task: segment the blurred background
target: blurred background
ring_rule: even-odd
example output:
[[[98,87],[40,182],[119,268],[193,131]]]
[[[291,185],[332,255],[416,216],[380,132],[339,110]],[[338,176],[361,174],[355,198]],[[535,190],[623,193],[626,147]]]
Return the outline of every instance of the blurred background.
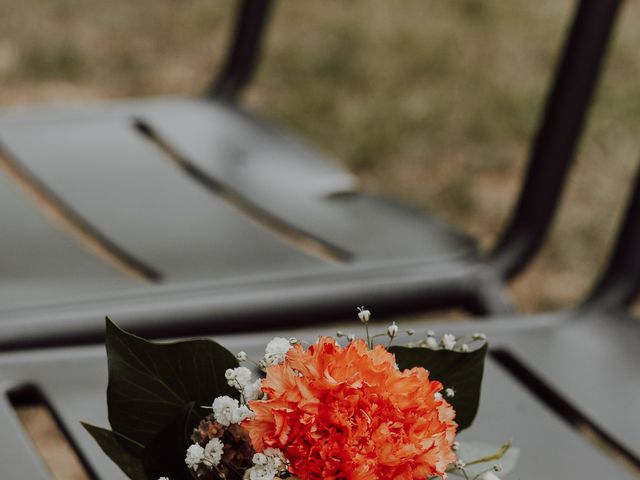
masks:
[[[366,189],[391,195],[424,208],[482,239],[487,248],[499,233],[517,193],[528,150],[574,2],[555,0],[348,0],[282,0],[275,9],[260,70],[245,96],[247,106],[298,134],[357,174]],[[0,107],[16,107],[44,103],[68,104],[107,99],[171,94],[196,96],[209,85],[221,60],[232,25],[233,0],[20,0],[0,0]],[[544,250],[513,286],[513,293],[528,312],[570,305],[586,291],[604,260],[640,153],[640,2],[626,2],[597,97],[560,212]]]
[[[387,194],[425,208],[481,239],[483,247],[489,247],[499,233],[516,196],[527,155],[555,63],[575,2],[566,0],[314,0],[281,0],[275,9],[261,66],[245,97],[248,107],[298,134],[358,175],[365,189]],[[161,95],[198,95],[210,84],[225,50],[236,0],[0,0],[0,107],[20,107],[42,103],[65,104],[129,97]],[[512,285],[513,294],[526,312],[568,306],[582,296],[606,258],[640,152],[640,2],[626,2],[597,96],[560,211],[544,249],[527,271]],[[32,437],[59,478],[82,480],[88,478],[45,412],[28,408],[21,411]]]

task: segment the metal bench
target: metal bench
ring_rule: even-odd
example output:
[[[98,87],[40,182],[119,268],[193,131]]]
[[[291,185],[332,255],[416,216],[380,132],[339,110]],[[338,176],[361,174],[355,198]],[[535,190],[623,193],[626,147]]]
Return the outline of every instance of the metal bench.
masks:
[[[369,304],[381,315],[457,305],[477,314],[510,312],[502,287],[537,251],[552,217],[579,138],[620,0],[581,0],[530,155],[529,168],[512,220],[494,250],[487,255],[477,252],[475,241],[423,212],[358,190],[354,178],[282,131],[242,109],[235,100],[252,75],[271,1],[245,0],[241,6],[235,36],[225,68],[205,99],[164,98],[67,109],[46,108],[0,114],[0,212],[3,224],[0,236],[0,350],[100,341],[103,315],[110,314],[135,333],[156,337],[278,327],[301,321],[311,323],[345,315],[356,304]],[[34,204],[52,220],[49,224],[38,216]]]

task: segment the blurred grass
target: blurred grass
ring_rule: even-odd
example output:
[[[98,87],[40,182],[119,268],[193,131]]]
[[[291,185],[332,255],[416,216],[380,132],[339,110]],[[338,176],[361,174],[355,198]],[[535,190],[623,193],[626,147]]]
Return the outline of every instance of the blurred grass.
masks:
[[[556,56],[574,2],[553,0],[530,2],[523,0],[406,0],[400,3],[389,0],[311,0],[279,2],[269,34],[267,51],[259,75],[247,94],[248,105],[295,131],[354,171],[368,189],[394,195],[431,211],[481,239],[483,247],[490,246],[503,225],[514,200]],[[225,49],[233,0],[151,0],[99,2],[95,0],[0,0],[0,105],[79,102],[94,99],[166,94],[196,94],[206,88]],[[512,288],[524,310],[541,310],[569,304],[584,293],[603,261],[638,157],[638,128],[640,124],[640,3],[627,1],[599,93],[561,211],[544,251]]]

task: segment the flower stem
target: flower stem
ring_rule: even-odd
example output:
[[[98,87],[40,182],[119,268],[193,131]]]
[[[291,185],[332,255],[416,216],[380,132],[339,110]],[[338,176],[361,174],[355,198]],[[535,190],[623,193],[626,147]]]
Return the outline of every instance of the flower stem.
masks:
[[[495,453],[466,463],[468,465],[483,463],[501,459],[506,453],[512,445],[511,439],[509,441],[502,445],[499,450]]]

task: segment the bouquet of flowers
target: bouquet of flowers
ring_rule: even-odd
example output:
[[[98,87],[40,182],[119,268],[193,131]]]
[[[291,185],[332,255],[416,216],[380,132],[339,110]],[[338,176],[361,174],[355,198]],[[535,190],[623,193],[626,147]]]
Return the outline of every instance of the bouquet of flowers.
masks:
[[[370,334],[370,312],[361,307],[357,314],[367,333],[363,339],[337,331],[336,337],[320,337],[311,345],[294,338],[275,338],[267,344],[263,358],[253,359],[243,351],[233,354],[214,341],[202,339],[170,343],[151,343],[122,330],[108,319],[106,343],[109,371],[107,398],[111,430],[83,424],[104,451],[131,480],[272,480],[277,479],[326,480],[446,479],[447,475],[470,479],[496,479],[495,472],[513,467],[517,453],[508,443],[500,447],[456,442],[456,434],[471,425],[477,412],[487,343],[482,333],[463,339],[447,334],[438,340],[430,330],[421,339],[406,346],[393,345],[399,335],[416,335],[412,330],[400,331],[395,322],[382,333]]]

